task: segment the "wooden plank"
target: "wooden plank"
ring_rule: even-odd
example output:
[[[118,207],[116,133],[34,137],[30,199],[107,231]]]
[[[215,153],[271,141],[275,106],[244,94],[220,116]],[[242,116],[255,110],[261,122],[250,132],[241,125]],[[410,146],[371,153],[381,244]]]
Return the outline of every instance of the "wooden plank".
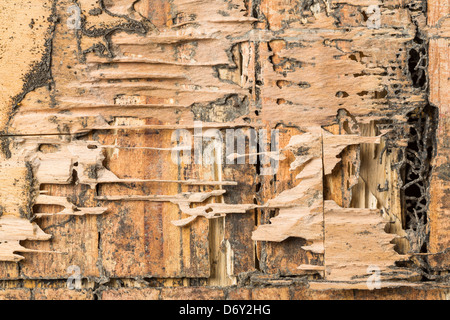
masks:
[[[450,99],[450,94],[448,90],[450,69],[449,64],[449,47],[450,43],[448,38],[441,37],[429,40],[429,60],[428,71],[430,78],[430,103],[439,108],[439,121],[436,140],[436,153],[433,163],[433,170],[430,187],[430,210],[429,214],[430,228],[430,240],[428,244],[428,252],[437,254],[429,257],[428,261],[432,267],[438,270],[444,270],[449,268],[450,264],[450,239],[449,232],[450,228],[449,221],[450,203],[448,197],[450,190],[448,183],[449,177],[450,162],[449,158],[450,154],[449,136],[450,120],[450,111],[449,107]],[[428,10],[428,25],[443,31],[449,30],[448,25],[440,24],[444,18],[448,19],[449,9],[448,1],[431,1]]]
[[[184,229],[177,228],[171,221],[181,219],[182,215],[178,206],[168,202],[117,201],[101,202],[110,209],[101,223],[101,237],[102,263],[107,275],[117,277],[129,277],[144,276],[165,278],[198,277],[209,277],[208,221],[200,220]],[[195,178],[195,169],[184,165],[179,166],[172,162],[170,152],[140,149],[127,149],[123,150],[110,150],[107,155],[106,164],[112,171],[121,173],[120,178],[151,179],[186,179]],[[176,194],[182,191],[187,192],[188,188],[197,190],[211,188],[207,186],[183,186],[175,184],[143,183],[133,184],[113,184],[101,185],[98,190],[98,196],[121,194],[126,195],[165,195]],[[136,147],[154,146],[161,147],[170,145],[172,131],[156,133],[106,134],[98,134],[97,138],[101,143],[108,144],[114,141],[123,146]],[[153,120],[138,120],[151,124]]]

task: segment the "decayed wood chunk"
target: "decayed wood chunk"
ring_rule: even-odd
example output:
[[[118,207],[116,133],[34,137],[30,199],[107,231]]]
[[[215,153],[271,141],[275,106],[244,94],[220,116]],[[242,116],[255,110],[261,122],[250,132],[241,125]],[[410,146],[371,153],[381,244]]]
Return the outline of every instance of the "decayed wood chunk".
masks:
[[[205,1],[203,6],[198,2],[174,1],[170,6],[173,13],[172,21],[158,27],[158,31],[149,28],[147,35],[142,34],[140,22],[129,18],[127,33],[121,33],[120,18],[114,17],[112,24],[88,13],[90,6],[89,1],[80,1],[80,9],[86,16],[86,25],[81,27],[81,32],[70,31],[65,24],[57,24],[53,39],[53,58],[63,63],[52,66],[52,76],[60,89],[50,92],[31,92],[22,103],[19,113],[15,116],[9,129],[11,133],[57,133],[63,128],[72,132],[83,127],[91,127],[96,117],[100,112],[104,117],[113,116],[126,116],[153,117],[174,124],[176,119],[183,122],[192,122],[193,116],[189,107],[193,104],[206,105],[212,101],[224,100],[231,95],[245,97],[248,93],[248,89],[235,84],[222,81],[216,75],[218,66],[231,65],[227,50],[243,41],[241,37],[251,30],[251,23],[256,19],[245,16],[241,9],[246,8],[240,0],[230,6],[222,1]],[[102,41],[102,32],[109,32],[106,39],[115,45],[114,52],[107,52],[110,58],[78,52],[79,41],[83,49]],[[126,5],[114,2],[108,10],[112,12],[122,12]],[[57,102],[51,106],[36,103],[36,99],[43,101],[49,100],[49,95]],[[67,4],[57,4],[57,13],[63,16],[67,9]],[[89,35],[89,24],[99,29],[98,34]],[[64,110],[70,110],[73,115],[69,116],[59,113]],[[46,125],[35,126],[36,118]],[[80,58],[85,56],[88,64],[80,63]],[[111,51],[111,43],[105,43],[104,47]],[[68,56],[64,53],[73,51],[79,54]],[[191,19],[195,19],[195,23],[190,23]],[[146,10],[142,7],[134,9]],[[129,1],[128,8],[133,2]]]
[[[293,154],[293,159],[286,165],[293,174],[293,179],[297,182],[294,186],[281,191],[278,195],[271,199],[267,199],[266,205],[267,207],[278,211],[278,215],[270,219],[270,224],[262,224],[253,232],[252,239],[260,241],[269,241],[280,242],[292,237],[296,237],[304,239],[306,243],[300,246],[301,249],[312,252],[318,255],[323,255],[323,224],[322,171],[322,138],[320,132],[307,132],[300,135],[292,135],[286,146],[282,149],[286,156],[286,162],[290,160],[289,154]],[[315,267],[306,271],[298,269],[294,271],[297,273],[309,272],[315,268]]]
[[[120,128],[110,125],[111,117],[125,116],[154,117],[160,120],[154,127],[136,126],[120,127],[129,130],[174,130],[184,127],[175,123],[180,120],[192,127],[194,117],[188,107],[194,103],[206,105],[212,101],[217,101],[214,106],[225,106],[236,97],[242,99],[249,92],[238,85],[224,82],[217,78],[217,72],[227,78],[226,70],[216,70],[216,66],[225,66],[231,64],[227,49],[238,44],[243,40],[237,38],[250,30],[254,18],[245,17],[241,9],[246,7],[239,1],[232,5],[218,1],[206,1],[203,7],[197,2],[179,1],[170,4],[173,17],[159,17],[159,22],[153,25],[159,29],[146,35],[142,31],[149,25],[148,30],[155,30],[151,24],[140,16],[140,12],[146,16],[149,10],[148,6],[129,1],[108,3],[108,11],[100,7],[102,13],[93,15],[89,11],[91,7],[100,8],[91,1],[80,1],[81,11],[87,18],[81,32],[67,29],[66,24],[56,24],[53,38],[53,58],[64,63],[52,65],[52,76],[58,88],[54,90],[40,89],[29,93],[8,128],[11,135],[44,134],[62,135],[81,134],[104,129],[114,132]],[[192,228],[183,232],[182,238],[187,240],[183,247],[179,267],[173,261],[178,230],[165,230],[165,237],[172,236],[171,241],[164,241],[160,219],[179,215],[177,208],[168,204],[162,206],[142,204],[138,205],[131,201],[130,211],[140,210],[144,207],[159,213],[153,218],[146,218],[146,228],[153,230],[150,256],[154,256],[161,261],[160,266],[147,267],[151,275],[185,276],[190,275],[208,276],[205,264],[209,256],[202,251],[207,241],[199,241],[199,249],[191,248],[190,239],[195,232]],[[77,165],[77,182],[89,183],[93,187],[101,181],[110,185],[99,186],[99,193],[117,188],[113,183],[172,183],[166,190],[174,193],[179,183],[186,187],[215,185],[207,179],[152,178],[139,179],[135,173],[130,179],[120,180],[113,176],[105,176],[101,166],[95,165],[89,160],[87,168]],[[110,257],[116,255],[115,245],[121,248],[120,241],[129,242],[131,237],[111,236],[118,244],[105,242],[103,256],[107,271],[119,275],[141,275],[142,268],[137,264],[132,268],[118,264]],[[65,16],[68,4],[60,1],[56,6],[56,15]],[[110,213],[125,212],[127,204],[116,205],[109,203]],[[108,152],[127,153],[121,147],[109,142]],[[59,182],[71,181],[68,173],[72,170],[66,165]],[[127,265],[126,257],[135,256],[142,260],[141,253],[130,253],[119,258]],[[195,228],[199,230],[200,237],[204,237],[205,224],[199,223]],[[159,258],[160,245],[165,247],[166,262]],[[42,169],[50,168],[52,164],[50,160],[43,163]],[[120,13],[121,17],[112,17],[108,12]],[[141,232],[136,216],[136,234]],[[208,32],[198,30],[198,22]],[[106,239],[116,231],[106,231]],[[115,44],[113,54],[108,40]],[[77,52],[77,55],[66,55],[66,52]],[[189,257],[190,251],[199,258]],[[190,19],[195,19],[196,23],[191,26]],[[232,127],[236,124],[225,124],[224,127]],[[102,202],[103,193],[96,199]],[[100,54],[86,54],[90,50]],[[111,157],[105,160],[111,165]],[[221,126],[212,124],[213,129]],[[122,29],[129,33],[119,33]],[[172,124],[165,126],[164,121]],[[126,171],[118,170],[121,175]],[[154,170],[155,175],[162,173]],[[202,261],[196,266],[196,260]],[[95,172],[99,177],[93,178]],[[126,26],[122,25],[126,18]]]
[[[397,235],[384,232],[385,227],[388,222],[384,220],[379,210],[373,209],[343,208],[339,206],[333,201],[325,201],[324,217],[325,231],[325,262],[326,268],[325,279],[334,281],[365,282],[374,270],[369,269],[377,267],[380,281],[390,280],[407,279],[417,275],[416,273],[404,268],[397,268],[395,262],[409,259],[409,255],[401,255],[395,252],[392,241]]]
[[[37,205],[56,205],[61,206],[65,209],[57,213],[35,213],[35,217],[38,218],[51,215],[75,215],[80,216],[94,214],[92,215],[98,214],[102,214],[108,209],[104,207],[98,207],[86,208],[78,207],[68,201],[67,198],[63,197],[48,196],[44,195],[40,195],[36,198],[35,203]]]
[[[340,161],[337,157],[344,149],[350,145],[361,144],[365,143],[380,144],[380,137],[373,137],[354,135],[334,135],[324,130],[323,133],[323,142],[324,150],[323,148],[324,158],[324,174],[326,175],[331,174],[336,165]]]
[[[52,236],[43,232],[36,223],[29,222],[28,219],[18,217],[11,215],[3,215],[0,219],[0,261],[6,261],[17,262],[25,258],[13,252],[47,252],[43,250],[36,250],[28,249],[20,245],[20,241],[29,240],[49,240]]]
[[[324,244],[324,225],[327,221],[323,210],[324,204],[322,198],[316,200],[310,190],[311,186],[310,178],[321,186],[322,175],[313,175],[321,170],[322,164],[329,175],[339,160],[337,156],[349,145],[363,143],[380,143],[380,137],[362,137],[355,135],[333,135],[325,130],[322,137],[308,133],[298,136],[293,136],[285,149],[294,151],[296,158],[291,164],[291,170],[304,166],[302,171],[296,177],[302,179],[298,186],[283,192],[277,197],[268,201],[267,207],[279,208],[279,215],[271,219],[271,224],[262,225],[253,234],[253,240],[276,241],[282,241],[290,237],[298,237],[308,240],[311,244],[302,248],[319,254],[328,253]],[[376,218],[362,225],[363,230],[372,224],[376,228],[374,237],[379,240],[384,239],[388,243],[398,236],[388,234],[383,231],[386,224],[379,216],[379,222],[375,223]],[[325,264],[330,263],[330,270],[339,270],[343,266],[337,266],[334,261],[339,258],[344,259],[350,258],[350,253],[346,251],[344,246],[343,252],[333,253],[325,254]],[[399,255],[394,250],[394,244],[387,245],[380,242],[374,242],[367,246],[383,253],[387,256],[397,257]],[[301,264],[298,269],[311,272],[318,271],[325,271],[325,266]],[[356,227],[346,226],[341,231],[344,235],[337,240],[336,248],[347,242],[344,238],[349,234],[344,232],[347,228],[360,230]],[[359,266],[355,270],[349,267],[347,271],[350,275],[361,275],[361,269],[367,269],[370,264]],[[345,281],[350,280],[350,276],[341,278],[321,272],[326,279]],[[350,217],[349,221],[354,219],[353,223],[358,224],[362,223],[362,216],[355,215]],[[309,207],[301,207],[298,202],[301,197],[305,197]],[[367,262],[364,254],[356,250],[355,255],[361,254],[363,262]],[[389,260],[389,265],[393,267],[396,260]],[[306,150],[310,153],[305,155],[299,150]],[[324,152],[324,157],[320,156],[322,148]],[[325,239],[327,234],[329,230],[325,230]],[[312,160],[315,154],[318,159]],[[314,146],[316,153],[311,150]],[[325,213],[328,210],[325,205]],[[318,162],[318,166],[313,165]],[[379,228],[380,224],[384,228]],[[355,212],[364,212],[356,210]]]
[[[332,15],[320,1],[316,3],[318,10],[313,15],[305,4],[305,19],[300,17],[297,10],[289,10],[297,2],[291,1],[272,3],[266,1],[263,8],[267,8],[266,17],[271,32],[277,31],[276,39],[272,40],[269,32],[263,32],[269,46],[261,45],[261,53],[264,71],[264,85],[261,89],[265,104],[261,116],[268,121],[282,121],[286,123],[297,123],[302,127],[310,124],[327,125],[333,121],[339,109],[345,109],[361,122],[383,118],[391,111],[387,101],[395,101],[399,105],[392,117],[404,121],[409,102],[425,101],[423,95],[412,90],[406,94],[408,101],[403,101],[393,94],[391,86],[395,83],[406,84],[409,80],[397,69],[406,67],[407,55],[405,44],[413,39],[415,34],[415,26],[411,23],[407,9],[394,1],[386,3],[375,2],[380,8],[382,19],[380,29],[369,29],[362,15],[366,4],[334,1],[332,6],[336,11]],[[380,109],[380,105],[387,106]],[[405,86],[404,90],[411,89]],[[337,15],[341,20],[336,20]]]
[[[322,151],[321,144],[322,137],[318,134],[306,133],[299,136],[293,136],[285,149],[293,152],[296,156],[294,161],[290,165],[292,171],[302,166],[302,169],[296,178],[302,180],[299,184],[293,188],[284,191],[274,198],[267,201],[267,207],[275,209],[279,209],[279,213],[276,217],[271,219],[272,223],[259,226],[252,236],[252,240],[275,241],[282,241],[290,237],[300,237],[314,243],[323,241],[322,180]]]
[[[131,201],[112,201],[100,200],[99,204],[108,207],[107,216],[99,221],[101,229],[101,260],[106,276],[126,278],[144,276],[159,278],[175,278],[192,277],[207,278],[210,274],[208,235],[209,222],[200,219],[182,230],[172,224],[172,221],[184,218],[177,205],[170,202],[162,202],[135,200]],[[150,146],[160,148],[167,148],[171,146],[171,130],[162,130],[157,134],[150,134],[145,131],[132,131],[118,130],[99,133],[98,140],[103,145],[119,145],[127,148],[120,149],[109,148],[105,150],[106,164],[110,170],[125,179],[138,179],[145,182],[99,184],[97,193],[94,197],[131,195],[138,196],[159,195],[174,196],[180,193],[198,193],[202,191],[212,191],[217,187],[206,182],[216,180],[205,170],[200,170],[199,166],[173,163],[171,159],[171,152],[145,149],[140,147]],[[152,120],[117,120],[117,124],[128,123],[140,123],[155,124]],[[204,181],[206,185],[178,184],[178,180],[189,180],[189,178],[199,181]],[[158,180],[169,180],[173,183],[159,183]],[[148,183],[144,180],[157,180]]]

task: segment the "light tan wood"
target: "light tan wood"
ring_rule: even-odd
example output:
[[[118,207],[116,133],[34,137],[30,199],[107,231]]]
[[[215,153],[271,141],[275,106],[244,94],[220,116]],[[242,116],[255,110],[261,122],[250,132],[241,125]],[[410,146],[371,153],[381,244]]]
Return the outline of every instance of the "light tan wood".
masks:
[[[43,250],[36,250],[28,249],[20,245],[20,241],[29,240],[37,241],[38,240],[50,240],[51,235],[44,233],[36,223],[30,223],[28,219],[18,217],[10,215],[3,215],[0,219],[0,261],[5,261],[18,262],[25,258],[24,257],[14,253],[17,252],[48,252]]]

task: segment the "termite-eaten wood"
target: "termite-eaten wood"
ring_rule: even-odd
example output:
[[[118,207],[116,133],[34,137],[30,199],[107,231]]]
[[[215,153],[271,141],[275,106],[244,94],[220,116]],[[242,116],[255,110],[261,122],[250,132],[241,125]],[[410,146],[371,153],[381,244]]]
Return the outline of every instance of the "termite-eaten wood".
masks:
[[[189,185],[237,185],[232,181],[226,181],[220,182],[190,179],[186,180],[131,179],[121,179],[103,166],[104,155],[102,145],[95,141],[72,140],[68,141],[52,138],[21,137],[13,140],[12,144],[17,149],[11,160],[2,162],[2,168],[10,173],[13,168],[17,168],[23,177],[21,181],[25,183],[26,175],[33,175],[34,187],[38,189],[41,184],[69,184],[76,183],[88,185],[93,189],[98,184],[149,182],[154,183],[177,183]],[[17,181],[3,178],[3,183],[0,189],[3,195],[2,208],[6,209],[11,208],[10,214],[21,208],[25,212],[27,207],[36,205],[59,206],[64,209],[56,213],[33,212],[33,218],[40,218],[57,215],[62,216],[66,215],[77,216],[104,214],[108,207],[97,207],[85,208],[76,206],[65,197],[51,196],[39,193],[33,200],[33,195],[37,191],[27,188],[31,194],[23,198],[24,204],[16,203],[19,198],[12,198],[13,202],[5,202],[11,192],[23,192],[25,186],[17,183]],[[167,195],[131,196],[99,196],[96,200],[120,201],[137,200],[177,203],[184,213],[188,213],[189,203],[201,203],[211,197],[222,195],[226,190],[217,190],[207,193],[185,193],[173,196]],[[15,240],[5,233],[1,239],[4,248],[12,251],[27,250],[17,245],[12,246],[10,241]],[[227,206],[213,208],[213,218],[216,214],[223,215],[229,210],[237,211]],[[46,238],[30,236],[19,240],[48,240],[50,236]],[[12,259],[5,254],[1,257],[8,261]],[[9,217],[8,212],[3,212],[4,217]],[[45,252],[43,251],[29,250],[26,252]],[[14,226],[5,223],[5,228]],[[74,182],[74,173],[76,173],[76,179]],[[209,212],[210,207],[204,209]],[[18,262],[21,259],[13,259]]]
[[[78,216],[89,215],[102,214],[108,209],[105,207],[98,207],[86,208],[78,207],[71,203],[65,197],[61,197],[42,195],[40,195],[36,198],[35,203],[37,205],[56,205],[61,206],[65,209],[57,213],[42,213],[34,212],[36,218],[39,218],[47,216],[56,215],[69,215]]]
[[[445,4],[430,5],[428,18],[417,0],[407,4],[392,0],[370,3],[354,1],[245,1],[241,0],[105,1],[42,1],[44,5],[5,2],[17,15],[29,9],[39,18],[42,28],[22,29],[13,21],[7,21],[12,30],[21,30],[0,54],[0,68],[9,80],[0,94],[0,261],[20,262],[23,258],[14,252],[46,252],[24,248],[18,241],[51,239],[37,224],[64,216],[77,216],[83,220],[106,214],[98,223],[92,222],[95,254],[87,260],[106,277],[209,279],[215,285],[235,283],[238,271],[258,268],[260,272],[312,277],[319,275],[322,281],[310,283],[318,288],[364,289],[375,269],[385,287],[409,285],[422,275],[406,265],[406,260],[429,255],[427,269],[448,271],[448,205],[444,198],[448,175],[447,138],[448,94],[445,89],[448,82],[448,19],[436,13],[449,9]],[[411,227],[407,230],[401,182],[403,166],[395,164],[409,147],[407,122],[413,110],[424,111],[427,104],[435,104],[441,112],[438,143],[429,152],[437,152],[431,184],[438,192],[423,196],[431,211],[423,225],[432,231],[429,241]],[[201,140],[205,132],[221,133],[232,129],[280,129],[280,151],[256,149],[228,154],[227,163],[169,163],[170,152],[191,150],[173,145],[170,135],[182,130]],[[48,187],[84,185],[90,194],[77,203],[66,196],[45,193]],[[248,158],[270,159],[281,165],[273,176],[264,177],[261,164],[245,164],[238,169],[233,162]],[[379,5],[383,23],[377,28],[368,28],[367,5]],[[423,47],[430,40],[430,100],[427,91]],[[66,21],[69,5],[80,11],[80,21]],[[255,195],[238,197],[241,187]],[[17,72],[4,63],[17,60]]]
[[[27,219],[18,217],[11,215],[4,215],[0,217],[0,261],[5,261],[18,262],[25,258],[15,253],[16,252],[47,252],[42,250],[36,250],[28,249],[20,245],[20,241],[29,240],[38,241],[49,240],[52,236],[42,231],[36,223],[32,223]]]
[[[325,279],[333,281],[366,281],[375,267],[380,277],[379,281],[408,279],[419,274],[408,269],[396,267],[396,262],[407,260],[410,255],[401,255],[395,252],[392,240],[399,236],[395,234],[389,234],[385,232],[386,223],[390,222],[383,219],[380,210],[374,209],[350,208],[342,208],[333,201],[327,200],[324,204],[325,242],[325,258],[326,270]]]

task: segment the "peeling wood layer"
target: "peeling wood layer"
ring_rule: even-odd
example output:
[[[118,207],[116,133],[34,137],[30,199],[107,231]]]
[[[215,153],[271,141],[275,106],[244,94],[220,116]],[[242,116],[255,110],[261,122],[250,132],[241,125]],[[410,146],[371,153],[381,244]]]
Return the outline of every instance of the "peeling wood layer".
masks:
[[[52,236],[43,232],[36,223],[31,223],[26,219],[10,215],[0,217],[0,261],[6,261],[17,262],[25,258],[13,252],[44,252],[46,251],[28,249],[20,245],[20,241],[29,240],[49,240]]]
[[[325,220],[325,254],[326,272],[325,279],[333,281],[365,281],[371,273],[370,268],[377,267],[380,273],[381,281],[387,281],[407,279],[417,275],[414,271],[396,267],[396,262],[409,259],[407,255],[400,255],[394,251],[395,244],[390,242],[398,235],[385,233],[384,229],[388,221],[384,220],[380,211],[375,209],[341,208],[333,201],[326,201],[324,210]]]

